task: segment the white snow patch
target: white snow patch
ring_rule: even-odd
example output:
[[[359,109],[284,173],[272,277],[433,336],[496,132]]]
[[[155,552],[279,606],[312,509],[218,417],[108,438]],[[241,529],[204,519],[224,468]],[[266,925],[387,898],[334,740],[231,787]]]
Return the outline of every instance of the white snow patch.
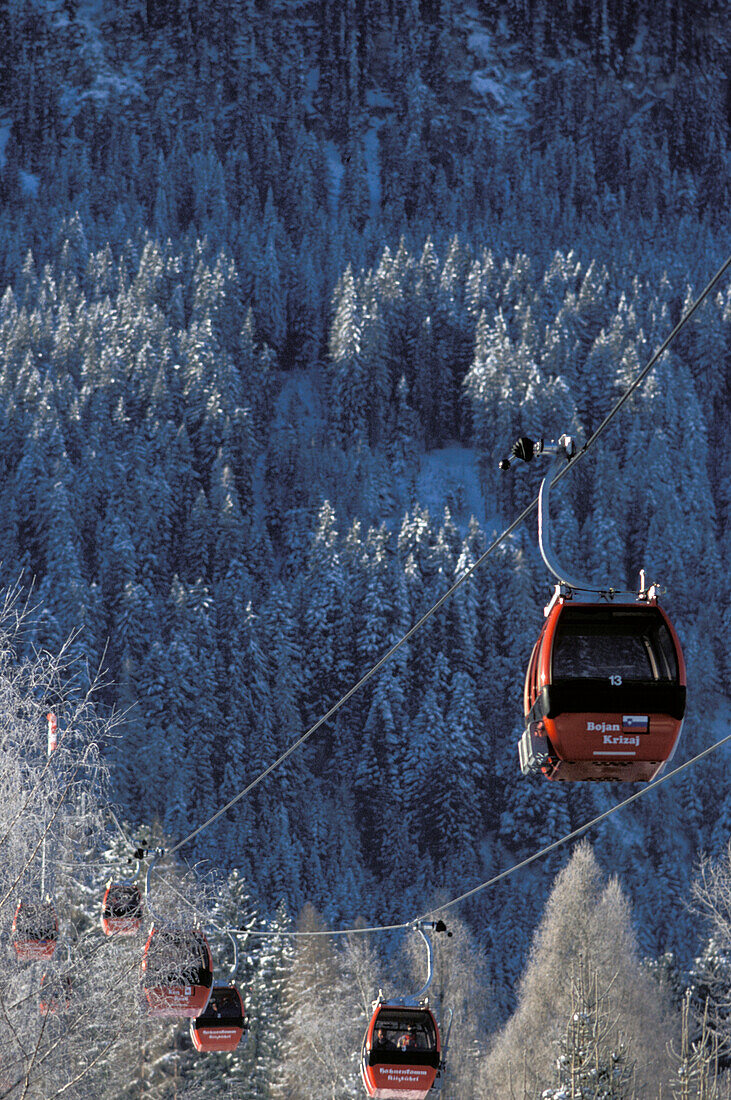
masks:
[[[507,133],[517,128],[523,128],[529,121],[526,103],[531,91],[532,71],[526,68],[515,45],[506,40],[507,32],[505,27],[493,35],[482,25],[478,12],[470,11],[462,22],[466,36],[465,41],[471,58],[465,76],[469,81],[471,91],[482,100],[486,124],[493,130]]]
[[[455,444],[423,454],[415,486],[415,496],[420,505],[428,509],[435,522],[441,520],[445,503],[449,503],[453,521],[465,534],[471,517],[475,517],[484,532],[501,526],[500,519],[496,514],[488,514],[479,481],[476,451]]]
[[[58,2],[49,1],[46,8],[53,15],[53,28],[58,31],[74,26],[76,36],[76,48],[86,67],[94,75],[89,87],[68,87],[61,96],[60,105],[69,122],[74,118],[83,102],[87,100],[102,102],[114,95],[123,102],[135,98],[142,98],[144,94],[141,81],[141,61],[112,65],[106,53],[106,46],[101,29],[101,25],[108,12],[107,0],[80,0],[73,19],[61,7]]]
[[[5,163],[5,151],[10,135],[12,127],[12,120],[8,119],[0,119],[0,168],[4,167]]]
[[[381,124],[381,120],[373,120],[372,124],[366,133],[364,140],[364,150],[369,193],[370,197],[370,210],[371,216],[377,216],[380,209],[381,199],[381,182],[378,152],[378,130]]]
[[[304,85],[302,97],[302,104],[305,111],[309,114],[313,114],[315,110],[314,105],[314,96],[319,86],[320,78],[320,70],[318,66],[313,66],[307,70],[304,79]]]
[[[338,148],[332,140],[328,140],[325,144],[326,161],[330,178],[330,185],[328,189],[331,211],[335,215],[337,211],[345,169]]]
[[[37,197],[40,180],[37,175],[21,170],[20,169],[19,174],[20,184],[22,193],[27,196],[33,198]]]
[[[499,106],[505,106],[508,99],[508,93],[504,86],[481,73],[475,72],[471,78],[471,86],[474,91],[482,95],[491,95]]]
[[[473,53],[480,55],[485,61],[491,58],[493,51],[491,36],[486,31],[480,30],[471,33],[468,39],[467,44],[468,49]]]
[[[370,109],[377,110],[393,110],[395,106],[393,99],[385,92],[381,89],[371,89],[366,92],[365,102]]]
[[[24,195],[35,198],[37,195],[40,181],[38,176],[23,170],[19,170],[19,181],[21,190]],[[12,120],[6,119],[0,119],[0,168],[4,167],[6,162],[6,149],[13,125]]]
[[[278,416],[286,416],[295,412],[298,426],[305,424],[312,430],[322,421],[322,411],[319,397],[317,393],[310,373],[305,370],[288,372],[277,400],[276,407]]]

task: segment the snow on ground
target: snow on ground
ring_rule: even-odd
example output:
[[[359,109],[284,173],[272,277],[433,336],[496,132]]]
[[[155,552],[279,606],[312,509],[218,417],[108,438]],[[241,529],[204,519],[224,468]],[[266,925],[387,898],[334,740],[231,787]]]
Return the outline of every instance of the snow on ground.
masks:
[[[529,114],[526,103],[531,89],[532,72],[527,66],[521,67],[520,58],[515,55],[515,47],[499,41],[482,26],[479,15],[475,12],[465,20],[466,46],[474,67],[469,74],[469,81],[472,91],[484,101],[485,110],[491,126],[501,130],[523,126],[528,122]]]
[[[325,151],[329,177],[328,193],[331,212],[334,216],[337,212],[342,185],[343,176],[345,171],[340,152],[333,140],[328,140],[325,144]]]
[[[370,200],[370,210],[371,216],[376,217],[380,211],[381,197],[381,188],[380,171],[378,155],[378,131],[383,120],[372,120],[371,125],[364,138],[364,145],[368,185]]]
[[[310,374],[306,370],[289,371],[285,380],[277,400],[277,410],[280,415],[284,415],[288,410],[297,409],[297,422],[301,428],[304,423],[313,431],[322,421],[322,410],[320,400]]]
[[[467,45],[469,50],[480,57],[487,62],[491,59],[493,52],[492,36],[483,29],[472,31],[468,39]]]
[[[396,487],[396,509],[392,514],[380,516],[384,522],[398,530],[404,513],[414,500],[423,508],[427,508],[436,526],[442,522],[445,504],[449,507],[452,519],[462,534],[466,535],[471,517],[475,517],[488,537],[503,529],[505,524],[500,516],[486,505],[480,485],[476,451],[455,443],[446,447],[430,451],[421,456],[418,470],[408,491],[405,482]],[[284,418],[294,417],[300,430],[304,428],[306,435],[315,435],[324,422],[324,413],[317,387],[311,375],[305,370],[291,372],[287,376],[277,401],[278,414]]]
[[[393,98],[381,88],[368,89],[366,93],[365,101],[368,108],[373,111],[393,111],[395,107]]]
[[[0,168],[4,167],[5,163],[5,149],[11,133],[12,125],[12,120],[4,118],[0,120]]]
[[[37,175],[21,170],[19,173],[20,183],[23,194],[29,197],[37,197],[40,179]]]
[[[304,87],[302,97],[302,105],[305,112],[309,115],[315,115],[314,97],[319,85],[320,75],[320,71],[318,66],[314,66],[307,70],[304,81]]]
[[[91,83],[83,87],[68,87],[61,96],[60,105],[69,119],[73,119],[84,100],[105,101],[112,96],[120,101],[136,98],[143,95],[141,79],[141,61],[113,66],[107,56],[101,26],[108,13],[107,0],[81,0],[72,18],[59,0],[47,0],[47,10],[53,17],[53,26],[57,31],[73,25],[78,34],[76,49],[83,60],[87,71],[93,75]]]
[[[37,195],[40,181],[38,176],[20,169],[19,174],[19,179],[21,191],[25,196],[35,198]],[[11,133],[13,122],[9,119],[4,118],[0,120],[0,169],[4,167],[6,160],[5,151]]]
[[[423,454],[415,486],[415,498],[422,507],[427,507],[435,521],[441,521],[445,504],[449,505],[453,520],[464,533],[467,529],[471,516],[475,517],[484,531],[489,534],[494,529],[504,527],[497,514],[487,509],[480,486],[477,464],[477,453],[471,449],[455,444]]]
[[[379,143],[378,134],[381,127],[386,120],[395,110],[394,100],[381,88],[367,90],[365,100],[369,113],[369,122],[364,139],[364,146],[370,201],[370,211],[372,216],[377,216],[380,210],[382,195],[378,147]]]
[[[496,81],[478,72],[473,72],[471,80],[471,86],[474,91],[483,96],[490,95],[496,102],[501,107],[506,104],[507,96],[507,90],[500,84]]]

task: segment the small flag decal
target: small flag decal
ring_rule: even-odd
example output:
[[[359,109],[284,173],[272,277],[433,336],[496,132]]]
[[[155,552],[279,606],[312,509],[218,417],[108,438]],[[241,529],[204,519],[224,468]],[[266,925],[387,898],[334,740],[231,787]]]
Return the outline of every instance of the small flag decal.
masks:
[[[622,729],[624,733],[647,733],[649,729],[649,721],[648,716],[624,715],[622,722]]]

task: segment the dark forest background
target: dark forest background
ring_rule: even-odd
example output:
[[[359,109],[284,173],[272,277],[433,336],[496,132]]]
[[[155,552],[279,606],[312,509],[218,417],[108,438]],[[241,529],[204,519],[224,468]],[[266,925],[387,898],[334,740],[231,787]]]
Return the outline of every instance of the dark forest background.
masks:
[[[106,752],[118,814],[176,842],[240,790],[336,701],[451,584],[538,490],[536,467],[501,476],[496,465],[517,434],[588,436],[728,253],[728,12],[718,0],[440,2],[436,0],[158,0],[29,2],[0,8],[0,556],[4,582],[23,580],[40,611],[27,648],[56,650],[72,631],[74,653],[108,673],[99,704],[129,712]],[[295,919],[309,902],[329,927],[408,920],[560,837],[626,795],[618,785],[550,785],[521,778],[517,758],[524,668],[550,592],[531,524],[523,526],[330,724],[183,854],[241,878],[261,919]],[[725,733],[729,674],[729,284],[722,283],[593,452],[561,488],[559,534],[582,570],[634,586],[641,566],[660,582],[687,654],[690,703],[678,763]],[[702,763],[591,834],[598,867],[618,877],[631,902],[640,954],[669,957],[681,988],[706,935],[686,903],[701,850],[721,857],[729,840],[731,785],[723,754]],[[532,935],[568,851],[562,850],[459,910],[489,972],[491,1030],[513,1013]]]

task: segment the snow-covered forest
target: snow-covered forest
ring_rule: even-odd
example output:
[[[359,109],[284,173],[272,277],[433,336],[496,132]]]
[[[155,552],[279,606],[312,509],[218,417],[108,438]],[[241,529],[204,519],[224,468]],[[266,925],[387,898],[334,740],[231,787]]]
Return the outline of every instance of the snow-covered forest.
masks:
[[[537,493],[536,463],[505,476],[496,466],[518,434],[587,438],[729,253],[728,17],[722,0],[453,0],[26,0],[0,7],[0,581],[10,596],[0,669],[2,785],[2,921],[9,930],[21,891],[52,891],[61,925],[59,962],[83,973],[76,1025],[37,1013],[38,968],[9,963],[0,991],[0,1096],[315,1098],[360,1096],[357,1052],[377,990],[408,992],[423,982],[423,953],[403,933],[348,939],[244,939],[239,978],[248,991],[249,1039],[235,1056],[195,1055],[184,1028],[144,1018],[135,984],[143,940],[107,946],[96,922],[105,880],[128,866],[129,843],[172,847],[260,774],[373,666]],[[619,784],[551,784],[519,775],[523,673],[551,590],[530,519],[298,752],[164,866],[156,907],[193,905],[217,922],[291,930],[399,923],[441,905],[589,820],[628,794]],[[715,1050],[729,1067],[731,780],[724,748],[589,833],[448,913],[452,939],[438,941],[434,1004],[455,1011],[445,1098],[726,1097],[710,1076]],[[580,570],[634,587],[641,567],[659,583],[686,652],[689,706],[676,764],[720,739],[729,727],[731,455],[728,449],[731,281],[723,280],[557,496],[557,533]],[[62,767],[42,770],[47,707],[68,733]],[[614,1067],[598,1088],[582,1079],[578,1017],[595,1037],[592,1064]],[[224,971],[231,945],[212,937]]]

